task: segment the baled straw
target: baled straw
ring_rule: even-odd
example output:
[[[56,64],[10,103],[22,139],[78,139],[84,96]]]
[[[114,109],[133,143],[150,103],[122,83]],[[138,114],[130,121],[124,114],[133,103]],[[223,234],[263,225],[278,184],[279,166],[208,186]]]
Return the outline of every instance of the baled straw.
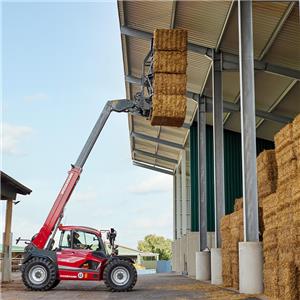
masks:
[[[279,132],[275,134],[274,139],[275,143],[275,147],[276,151],[280,151],[280,150],[288,145],[293,143],[293,127],[292,123],[290,123],[283,127]]]
[[[279,151],[277,150],[275,151],[278,168],[282,167],[281,166],[286,164],[292,160],[296,159],[296,152],[294,147],[294,143],[292,143],[287,145]]]
[[[294,140],[299,139],[300,139],[300,114],[294,119],[293,124],[293,138]]]
[[[156,29],[154,32],[154,37],[153,44],[154,50],[165,50],[182,51],[186,51],[187,49],[187,30],[179,29]]]
[[[172,74],[160,73],[156,73],[154,76],[153,88],[154,90],[154,95],[162,94],[167,95],[186,95],[187,76],[184,74]]]
[[[152,98],[152,102],[153,106],[152,110],[151,123],[152,126],[156,125],[163,126],[172,126],[181,127],[184,122],[185,117],[186,113],[186,97],[179,95],[154,95]]]
[[[153,66],[155,74],[156,73],[171,73],[186,74],[187,64],[187,52],[185,51],[155,51],[154,56],[154,62]]]
[[[237,211],[243,208],[243,198],[237,198],[236,200],[235,198],[234,211]]]

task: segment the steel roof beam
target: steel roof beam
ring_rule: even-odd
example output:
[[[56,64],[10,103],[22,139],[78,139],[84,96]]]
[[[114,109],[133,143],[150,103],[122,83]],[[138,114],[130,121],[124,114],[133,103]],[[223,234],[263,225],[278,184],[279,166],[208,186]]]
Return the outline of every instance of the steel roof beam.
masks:
[[[279,115],[264,111],[257,109],[256,109],[255,113],[257,117],[276,122],[284,124],[286,124],[292,121],[292,118],[290,117]],[[223,105],[223,111],[226,112],[240,112],[240,104],[227,101],[224,100]],[[130,83],[134,84],[141,85],[141,79],[133,76],[125,76],[125,80]],[[207,112],[212,112],[212,97],[204,94],[203,95],[206,99],[207,108],[206,109]],[[187,91],[187,97],[196,101],[198,101],[199,97],[201,97],[201,95],[200,94],[189,91]],[[191,126],[187,123],[183,124],[188,126],[181,126],[187,128]]]
[[[157,167],[143,163],[135,161],[133,161],[133,165],[144,168],[154,171],[155,171],[169,175],[174,175],[174,172],[170,171],[168,170],[170,169],[166,169],[158,167]]]
[[[292,69],[280,66],[257,60],[254,60],[254,66],[255,70],[259,70],[268,72],[287,77],[294,78],[300,81],[300,70]],[[239,56],[237,55],[221,51],[220,52],[222,55],[222,59],[223,63],[222,64],[223,70],[230,70],[239,71]],[[152,36],[152,33],[146,32],[141,30],[135,29],[125,26],[121,26],[120,29],[121,33],[127,36],[135,37],[148,40],[151,40]],[[188,43],[188,50],[204,55],[205,55],[210,59],[212,59],[212,55],[213,49],[204,46],[198,45],[192,43]]]
[[[179,162],[175,159],[174,159],[157,154],[151,153],[143,150],[135,149],[132,151],[138,154],[146,156],[160,160],[161,160],[172,163],[176,164]]]
[[[145,134],[134,132],[133,133],[132,131],[131,136],[135,138],[147,140],[153,142],[162,144],[167,146],[170,147],[176,148],[181,150],[184,149],[184,146],[180,144],[166,140],[165,140],[155,137],[150,136]]]

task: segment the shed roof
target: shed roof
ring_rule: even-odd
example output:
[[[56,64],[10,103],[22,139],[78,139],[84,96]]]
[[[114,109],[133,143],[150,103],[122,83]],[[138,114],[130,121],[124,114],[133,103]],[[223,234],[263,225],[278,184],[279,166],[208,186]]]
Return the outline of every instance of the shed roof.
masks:
[[[0,171],[1,183],[1,199],[3,200],[7,200],[7,194],[19,194],[26,195],[31,193],[33,191],[19,182],[2,171]]]
[[[153,30],[157,28],[182,28],[187,29],[189,34],[188,59],[188,91],[187,113],[185,121],[185,128],[174,128],[162,126],[151,126],[148,120],[135,116],[129,116],[129,124],[132,159],[142,165],[149,166],[173,172],[180,158],[182,148],[187,139],[189,130],[188,125],[194,121],[198,103],[194,100],[200,95],[205,95],[210,103],[212,95],[211,86],[211,67],[212,61],[208,53],[213,49],[219,49],[223,54],[225,60],[238,62],[238,17],[236,1],[177,1],[118,1],[126,89],[127,97],[133,99],[134,94],[140,90],[140,81],[143,61],[149,50]],[[254,55],[256,68],[255,77],[257,120],[256,118],[257,137],[272,140],[275,133],[283,126],[300,112],[300,50],[299,2],[293,1],[273,2],[265,1],[253,1],[253,10]],[[224,129],[240,132],[239,93],[239,75],[238,70],[223,72],[224,120]],[[212,125],[212,114],[207,112],[207,123]],[[163,158],[171,158],[171,161]]]

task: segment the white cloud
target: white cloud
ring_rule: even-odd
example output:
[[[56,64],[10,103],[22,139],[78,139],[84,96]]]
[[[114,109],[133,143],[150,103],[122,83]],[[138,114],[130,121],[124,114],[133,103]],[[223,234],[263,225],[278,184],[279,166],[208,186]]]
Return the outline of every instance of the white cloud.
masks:
[[[14,125],[6,123],[3,123],[2,126],[0,135],[1,139],[1,152],[3,153],[15,155],[23,154],[23,152],[19,150],[19,145],[21,141],[32,133],[32,128],[27,126],[22,126]]]
[[[49,98],[47,94],[43,93],[34,93],[36,94],[29,95],[24,97],[24,100],[28,102],[38,102],[47,100]]]
[[[143,194],[155,193],[166,192],[171,192],[172,190],[172,180],[171,176],[162,174],[159,174],[152,176],[145,180],[141,182],[136,182],[131,186],[127,190],[132,193]]]

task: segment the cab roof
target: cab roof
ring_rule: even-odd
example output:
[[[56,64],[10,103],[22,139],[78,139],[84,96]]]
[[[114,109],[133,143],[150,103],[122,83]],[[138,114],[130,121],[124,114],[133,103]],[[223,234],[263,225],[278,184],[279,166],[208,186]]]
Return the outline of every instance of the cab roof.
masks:
[[[75,230],[82,231],[95,234],[95,235],[100,236],[102,235],[100,230],[95,229],[90,227],[83,226],[67,225],[62,225],[62,223],[59,227],[59,230],[64,231],[68,231]]]

